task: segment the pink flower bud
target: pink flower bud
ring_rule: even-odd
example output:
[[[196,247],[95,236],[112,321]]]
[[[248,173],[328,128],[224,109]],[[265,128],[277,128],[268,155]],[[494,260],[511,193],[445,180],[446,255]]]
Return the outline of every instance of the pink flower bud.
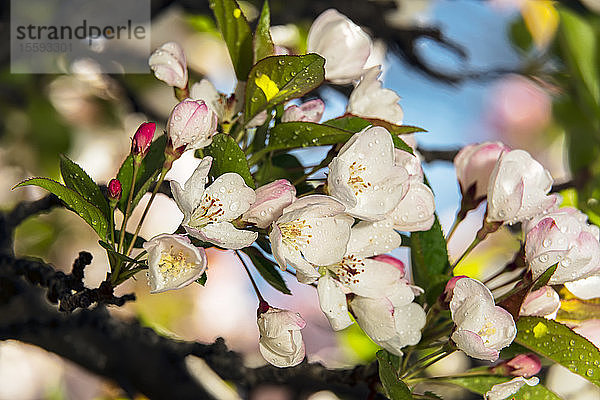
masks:
[[[285,109],[285,110],[282,116],[282,122],[302,121],[303,122],[319,122],[323,114],[325,107],[325,105],[323,101],[319,99],[315,99],[304,103],[299,106],[293,105]]]
[[[144,157],[147,153],[150,146],[152,142],[156,128],[156,124],[152,122],[147,123],[142,123],[137,130],[133,138],[132,143],[131,153],[134,155]]]
[[[486,197],[489,180],[491,174],[497,161],[501,154],[511,150],[507,146],[500,142],[486,142],[478,144],[473,144],[463,147],[454,160],[456,172],[463,197],[471,187],[475,184],[474,199],[482,199]]]
[[[560,307],[560,297],[553,288],[549,286],[545,286],[528,294],[521,307],[520,315],[528,316],[551,317],[553,318]]]
[[[212,143],[212,137],[216,133],[218,120],[216,114],[201,100],[186,99],[175,106],[170,115],[167,125],[167,133],[174,149],[184,147],[186,150],[203,148]]]
[[[291,367],[300,364],[304,358],[305,354],[305,348],[300,330],[306,326],[306,323],[299,314],[291,311],[270,307],[267,310],[259,314],[257,321],[260,335],[259,342],[259,351],[266,361],[278,367]]]
[[[520,354],[515,357],[507,362],[506,361],[506,366],[509,367],[508,374],[515,376],[522,376],[528,378],[532,376],[537,374],[541,369],[541,364],[540,360],[536,355],[532,354]]]
[[[400,260],[394,257],[388,255],[382,254],[384,255],[378,255],[374,257],[372,257],[372,259],[377,261],[384,262],[393,266],[399,270],[404,277],[405,273],[405,267],[404,263]]]
[[[256,200],[242,216],[243,220],[254,224],[260,228],[265,228],[270,225],[273,221],[280,217],[284,208],[291,204],[295,199],[296,191],[294,186],[288,180],[281,179],[260,187],[255,191],[256,195]]]
[[[153,71],[156,78],[163,81],[169,85],[183,89],[187,86],[188,74],[185,55],[180,45],[174,42],[169,42],[164,44],[159,48],[153,52],[148,61],[150,67]]]
[[[109,182],[108,186],[108,190],[109,196],[111,200],[116,200],[116,201],[120,200],[122,192],[122,187],[120,181],[117,179],[113,179]]]

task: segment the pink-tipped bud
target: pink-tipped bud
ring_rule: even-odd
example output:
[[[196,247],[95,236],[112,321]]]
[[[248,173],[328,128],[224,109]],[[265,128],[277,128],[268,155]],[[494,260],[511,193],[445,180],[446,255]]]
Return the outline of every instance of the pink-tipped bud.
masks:
[[[284,179],[281,179],[259,187],[256,191],[256,200],[242,216],[242,220],[249,222],[260,228],[265,228],[282,215],[283,209],[294,202],[296,193],[295,187],[288,181]]]
[[[136,156],[144,157],[147,153],[150,146],[152,142],[156,128],[156,124],[152,122],[147,122],[140,125],[135,134],[132,141],[132,146],[131,153]]]
[[[122,193],[122,187],[120,181],[117,179],[113,179],[109,182],[108,187],[108,192],[110,200],[112,200],[116,201],[120,200]]]
[[[510,360],[501,363],[491,368],[492,372],[507,375],[520,376],[528,378],[537,374],[541,369],[541,361],[535,354],[519,354]]]
[[[400,260],[394,257],[388,255],[382,254],[384,255],[378,255],[374,257],[372,257],[372,259],[377,261],[384,262],[393,266],[399,270],[401,271],[403,277],[405,273],[405,267],[404,263]]]
[[[170,115],[167,125],[167,133],[173,149],[178,149],[181,147],[186,150],[204,148],[212,143],[212,137],[216,134],[218,119],[216,114],[201,100],[186,99],[175,106]]]

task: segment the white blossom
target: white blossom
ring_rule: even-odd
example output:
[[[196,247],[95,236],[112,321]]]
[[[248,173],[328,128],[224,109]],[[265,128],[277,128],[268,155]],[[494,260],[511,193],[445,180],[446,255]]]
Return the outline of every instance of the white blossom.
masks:
[[[262,356],[270,363],[278,367],[291,367],[301,363],[305,355],[305,348],[300,330],[306,326],[306,323],[299,314],[294,312],[270,307],[266,312],[260,314],[257,320],[260,334],[259,345],[259,349]]]
[[[156,78],[163,81],[169,85],[183,89],[187,86],[188,74],[185,54],[180,45],[174,42],[167,42],[153,52],[149,58],[148,62],[150,67],[153,71]]]
[[[205,270],[207,265],[207,259],[203,248],[198,248],[192,245],[190,239],[182,235],[168,234],[163,234],[155,237],[143,244],[143,248],[148,252],[148,273],[149,283],[151,287],[151,293],[157,293],[174,289],[179,289],[188,285],[200,277]]]
[[[175,202],[184,214],[182,225],[190,235],[204,241],[207,241],[223,248],[236,249],[247,247],[255,241],[258,235],[256,232],[237,229],[231,222],[248,210],[250,206],[255,200],[255,192],[245,184],[244,180],[238,173],[227,173],[220,176],[209,186],[205,188],[207,177],[212,161],[212,157],[205,157],[185,184],[183,189],[177,181],[171,181],[171,188]]]

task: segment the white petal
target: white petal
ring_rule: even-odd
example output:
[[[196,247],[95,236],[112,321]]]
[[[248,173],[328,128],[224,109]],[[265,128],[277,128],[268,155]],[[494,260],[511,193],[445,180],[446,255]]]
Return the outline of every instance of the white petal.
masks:
[[[360,326],[369,337],[376,341],[383,341],[388,340],[396,335],[396,326],[394,318],[394,307],[388,299],[384,298],[379,298],[375,299],[357,296],[350,302],[350,306]]]
[[[291,311],[271,307],[265,312],[260,314],[257,322],[259,329],[261,335],[266,337],[275,338],[280,336],[289,330],[298,330],[303,329],[306,325],[306,323],[298,313]]]
[[[340,266],[335,267],[331,267],[339,278],[340,282],[352,292],[360,296],[374,298],[389,296],[397,292],[396,285],[400,284],[406,286],[408,293],[413,293],[403,279],[401,271],[389,264],[371,259],[365,259],[358,262],[350,262],[345,258]]]
[[[228,249],[241,249],[249,246],[258,238],[258,233],[246,230],[240,230],[234,227],[234,225],[229,222],[219,222],[209,224],[197,230],[198,234],[196,235],[191,231],[187,232],[203,241],[207,241],[221,247]]]
[[[286,259],[289,263],[296,271],[296,276],[297,280],[301,283],[310,284],[317,281],[320,275],[314,265],[313,265],[303,258],[300,252],[284,244],[286,251]]]
[[[219,93],[214,86],[210,81],[206,79],[202,79],[200,82],[194,83],[190,89],[190,97],[195,100],[203,100],[217,115],[219,119],[222,119],[224,115],[224,106],[223,102]]]
[[[421,182],[410,182],[408,191],[402,200],[398,204],[395,209],[391,212],[390,217],[393,221],[395,229],[408,232],[421,231],[425,231],[430,229],[435,219],[435,206],[433,193],[429,187]]]
[[[398,102],[401,98],[392,90],[382,88],[382,82],[378,79],[381,72],[381,66],[378,65],[369,69],[362,77],[360,81],[349,97],[348,105],[346,111],[348,113],[366,118],[380,119],[401,126],[403,118],[403,111]]]
[[[570,282],[566,282],[565,285],[570,292],[576,296],[581,299],[587,300],[600,297],[600,275],[594,275],[587,278],[582,279]]]
[[[492,386],[491,390],[485,394],[485,400],[502,400],[506,399],[510,397],[516,393],[525,385],[534,386],[539,383],[539,379],[537,377],[533,377],[528,379],[521,377],[516,377],[510,381]]]
[[[331,217],[343,213],[345,209],[344,205],[334,198],[329,196],[321,195],[309,195],[298,199],[283,210],[283,216],[276,222],[279,224],[291,221],[291,220],[299,218],[326,217]]]
[[[271,364],[280,368],[287,367],[292,367],[301,363],[305,355],[305,348],[300,331],[289,331],[276,338],[268,338],[262,337],[259,341],[259,350],[262,356]]]
[[[170,185],[173,197],[180,210],[184,213],[184,223],[188,222],[189,218],[196,207],[200,204],[205,187],[209,170],[210,170],[212,162],[212,157],[208,156],[202,159],[199,164],[185,184],[183,189],[178,182],[172,180]]]
[[[372,222],[362,221],[352,227],[350,237],[347,248],[347,254],[353,254],[363,258],[370,257],[386,253],[400,246],[401,244],[401,236],[393,228],[390,221],[385,221]]]
[[[319,299],[320,308],[328,319],[334,331],[338,331],[344,329],[353,323],[353,322],[348,313],[346,297],[340,285],[327,273],[324,277],[319,278],[317,288]]]
[[[451,337],[458,347],[462,351],[469,356],[478,359],[492,361],[496,361],[499,356],[499,352],[496,350],[485,346],[483,339],[474,332],[467,330],[458,330],[453,333]]]
[[[333,264],[339,262],[345,254],[348,241],[350,236],[351,226],[354,219],[347,215],[343,214],[339,214],[334,217],[320,218],[314,218],[310,220],[308,225],[301,233],[310,237],[310,243],[301,249],[302,253],[308,262],[316,265],[323,266]]]

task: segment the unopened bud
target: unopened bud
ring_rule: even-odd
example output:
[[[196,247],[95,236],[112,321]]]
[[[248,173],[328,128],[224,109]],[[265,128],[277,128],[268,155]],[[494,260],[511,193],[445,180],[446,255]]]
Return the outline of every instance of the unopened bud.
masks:
[[[131,153],[135,156],[142,158],[146,155],[152,142],[156,128],[156,124],[152,122],[147,123],[142,123],[136,132],[133,138],[132,143]]]
[[[122,193],[122,187],[120,181],[117,179],[113,179],[109,182],[108,186],[108,190],[109,198],[111,202],[116,202],[120,200]]]

